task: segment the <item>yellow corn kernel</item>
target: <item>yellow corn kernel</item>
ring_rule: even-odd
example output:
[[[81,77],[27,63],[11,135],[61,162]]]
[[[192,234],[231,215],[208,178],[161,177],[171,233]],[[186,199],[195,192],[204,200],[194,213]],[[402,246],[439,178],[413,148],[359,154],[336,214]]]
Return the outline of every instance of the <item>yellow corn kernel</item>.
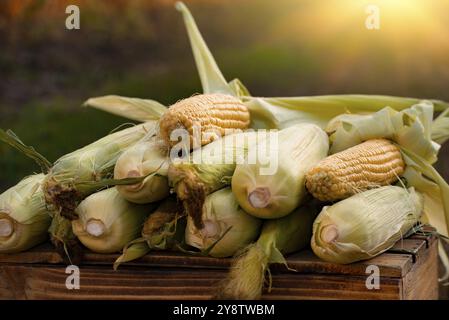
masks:
[[[232,131],[232,129],[243,130],[249,128],[250,119],[250,115],[246,106],[238,99],[232,96],[223,94],[201,94],[180,101],[170,107],[160,120],[160,136],[170,147],[178,142],[170,139],[171,132],[176,129],[185,129],[189,132],[191,147],[193,144],[193,126],[199,126],[201,130],[200,144],[203,145],[207,144],[216,139],[229,133],[228,130]]]
[[[384,139],[372,139],[323,159],[306,174],[306,186],[309,192],[316,198],[323,201],[332,201],[346,198],[358,192],[370,189],[376,187],[388,185],[396,181],[400,175],[404,172],[405,166],[399,147],[388,140]]]

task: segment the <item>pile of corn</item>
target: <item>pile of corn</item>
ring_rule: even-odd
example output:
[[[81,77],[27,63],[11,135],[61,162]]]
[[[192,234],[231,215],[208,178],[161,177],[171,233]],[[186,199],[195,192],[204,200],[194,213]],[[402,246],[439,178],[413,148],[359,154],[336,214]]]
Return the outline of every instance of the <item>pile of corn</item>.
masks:
[[[42,166],[43,173],[31,175],[0,195],[0,253],[14,253],[30,249],[50,238],[58,250],[73,262],[81,259],[82,247],[100,253],[119,253],[113,268],[156,250],[170,250],[195,255],[206,255],[219,258],[236,257],[228,278],[217,286],[216,298],[255,299],[261,296],[270,263],[288,264],[284,256],[310,246],[318,257],[328,262],[345,264],[371,258],[387,250],[411,230],[419,233],[421,223],[431,223],[441,235],[448,236],[449,214],[449,187],[431,165],[436,161],[440,146],[449,136],[449,121],[445,112],[434,120],[434,112],[449,108],[445,102],[386,96],[355,95],[279,98],[252,97],[239,80],[226,82],[186,7],[178,2],[177,7],[183,14],[203,87],[204,93],[181,100],[167,108],[153,100],[110,96],[88,99],[88,105],[144,123],[117,132],[63,157],[51,164],[31,147],[25,145],[11,132],[0,131],[0,138],[32,158]]]

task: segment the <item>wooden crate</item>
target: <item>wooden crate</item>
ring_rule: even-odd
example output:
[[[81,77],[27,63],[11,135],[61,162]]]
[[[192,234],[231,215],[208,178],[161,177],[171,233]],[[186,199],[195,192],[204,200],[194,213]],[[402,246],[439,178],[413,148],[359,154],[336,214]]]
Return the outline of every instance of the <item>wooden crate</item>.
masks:
[[[225,277],[232,259],[221,259],[187,256],[175,253],[152,253],[135,262],[122,265],[118,271],[113,271],[111,265],[118,255],[102,255],[85,251],[83,263],[79,266],[80,274],[80,290],[69,290],[66,286],[66,265],[61,257],[55,253],[50,244],[45,244],[25,253],[0,255],[0,298],[5,299],[210,299],[218,282]],[[421,236],[415,235],[397,243],[393,249],[371,260],[349,265],[340,265],[323,262],[313,255],[310,249],[288,256],[289,267],[298,271],[293,272],[280,265],[272,267],[272,291],[264,293],[263,299],[438,299],[437,271],[438,267],[437,250],[438,243],[433,236]],[[380,267],[380,288],[370,290],[366,288],[367,268],[370,264]]]

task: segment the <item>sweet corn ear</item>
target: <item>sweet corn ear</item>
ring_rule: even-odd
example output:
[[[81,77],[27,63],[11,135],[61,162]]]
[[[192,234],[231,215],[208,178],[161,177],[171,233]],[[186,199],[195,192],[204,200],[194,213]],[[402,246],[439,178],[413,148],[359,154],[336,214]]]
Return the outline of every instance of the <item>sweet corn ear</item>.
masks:
[[[388,140],[384,139],[372,139],[360,144],[330,156],[322,160],[307,173],[306,178],[306,186],[309,192],[316,198],[323,201],[332,201],[346,198],[358,192],[381,186],[389,185],[397,180],[399,176],[403,174],[405,166],[399,147]]]
[[[189,132],[190,138],[190,147],[194,145],[193,137],[194,133],[193,127],[198,125],[201,130],[200,144],[205,145],[222,136],[229,133],[234,129],[239,130],[243,130],[249,128],[250,119],[250,115],[246,106],[238,99],[232,96],[223,94],[201,94],[182,100],[171,106],[165,114],[160,118],[160,137],[165,141],[167,145],[172,146],[179,142],[172,140],[170,136],[173,130],[178,129],[185,129]]]

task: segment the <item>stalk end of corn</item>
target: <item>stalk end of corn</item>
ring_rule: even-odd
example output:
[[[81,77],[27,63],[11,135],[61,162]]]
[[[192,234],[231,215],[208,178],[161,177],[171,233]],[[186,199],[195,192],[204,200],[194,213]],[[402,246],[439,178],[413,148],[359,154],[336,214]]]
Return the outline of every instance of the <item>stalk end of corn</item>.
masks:
[[[89,220],[86,225],[86,232],[90,235],[94,237],[100,237],[105,233],[106,229],[106,228],[104,224],[101,220],[95,219],[89,219]]]
[[[339,235],[337,226],[333,225],[328,225],[324,227],[323,228],[320,233],[320,237],[323,242],[327,243],[331,243],[336,240],[337,240]]]
[[[0,218],[0,237],[7,238],[11,236],[13,234],[14,230],[14,226],[10,219],[4,218]]]
[[[252,207],[257,208],[265,208],[270,204],[271,196],[270,189],[266,187],[259,187],[251,191],[248,195],[248,201]]]

